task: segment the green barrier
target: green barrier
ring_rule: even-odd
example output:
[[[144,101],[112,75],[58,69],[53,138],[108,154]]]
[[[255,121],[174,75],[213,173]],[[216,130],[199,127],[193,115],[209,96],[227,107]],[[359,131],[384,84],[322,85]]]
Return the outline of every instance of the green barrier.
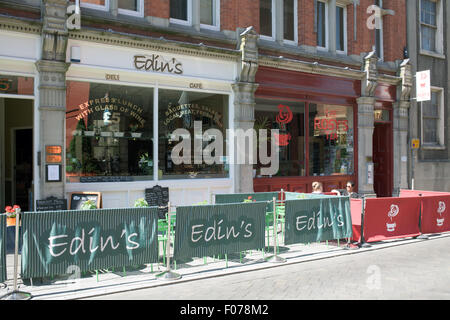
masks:
[[[215,204],[239,203],[241,203],[251,197],[251,200],[260,201],[271,201],[275,198],[278,199],[279,192],[260,192],[256,193],[248,193],[226,194],[215,194]],[[273,205],[268,204],[266,210],[269,212],[273,211]]]
[[[42,277],[72,273],[74,269],[80,272],[117,267],[123,267],[158,262],[157,224],[158,216],[158,207],[144,208],[102,209],[81,211],[75,210],[65,211],[27,212],[22,215],[23,240],[22,257],[22,278]]]
[[[285,196],[285,200],[289,200],[308,199],[320,199],[324,198],[337,197],[334,195],[317,194],[309,193],[304,193],[288,192],[284,192]]]
[[[2,214],[0,216],[0,282],[2,282],[6,281],[7,276],[6,261],[6,234],[7,230],[6,225],[6,215]]]
[[[333,196],[328,198],[309,199],[299,200],[287,200],[285,203],[285,245],[300,243],[306,243],[317,242],[336,239],[349,238],[352,236],[352,227],[349,197],[341,197]]]
[[[174,260],[196,257],[201,257],[234,253],[255,249],[262,249],[265,245],[265,228],[266,202],[253,202],[251,203],[241,203],[177,207],[176,214],[176,221],[174,256]]]

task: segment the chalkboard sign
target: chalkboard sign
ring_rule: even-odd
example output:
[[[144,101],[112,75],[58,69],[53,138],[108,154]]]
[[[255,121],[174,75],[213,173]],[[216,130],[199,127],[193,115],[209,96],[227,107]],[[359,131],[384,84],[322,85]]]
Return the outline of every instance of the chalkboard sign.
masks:
[[[102,205],[101,200],[101,193],[99,192],[72,192],[71,194],[70,192],[69,202],[69,206],[70,210],[81,210],[81,207],[84,202],[88,200],[93,200],[97,206],[97,208],[101,208]]]
[[[36,211],[50,211],[63,210],[67,210],[67,199],[58,199],[54,197],[50,197],[44,200],[36,200]]]
[[[149,205],[150,206],[154,206],[165,207],[168,205],[169,199],[169,188],[166,187],[164,188],[158,185],[157,185],[152,188],[146,189],[145,190],[145,199]],[[158,211],[158,215],[160,219],[164,219],[166,214],[169,210],[166,208],[160,208]]]

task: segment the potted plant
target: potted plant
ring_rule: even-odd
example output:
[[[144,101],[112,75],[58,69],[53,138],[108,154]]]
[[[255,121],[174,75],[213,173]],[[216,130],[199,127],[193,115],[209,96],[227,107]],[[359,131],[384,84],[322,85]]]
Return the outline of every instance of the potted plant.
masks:
[[[89,200],[84,201],[81,206],[80,209],[83,210],[88,210],[97,209],[97,206],[94,200],[88,199]]]
[[[15,226],[16,224],[16,214],[20,213],[20,206],[16,205],[12,206],[14,207],[9,206],[5,207],[5,209],[7,217],[7,226]]]
[[[95,135],[95,131],[94,126],[95,125],[92,124],[88,125],[88,126],[86,131],[84,131],[84,135],[87,136],[93,136]]]
[[[135,199],[134,206],[136,208],[144,208],[149,207],[148,203],[147,202],[144,198],[140,198],[136,200]]]
[[[138,132],[135,131],[139,128],[139,125],[137,124],[130,124],[129,127],[131,132],[131,136],[135,138],[140,138],[142,135],[142,133]]]
[[[138,164],[143,173],[147,175],[151,175],[153,172],[153,160],[149,157],[148,152],[146,152],[141,155],[141,156]]]

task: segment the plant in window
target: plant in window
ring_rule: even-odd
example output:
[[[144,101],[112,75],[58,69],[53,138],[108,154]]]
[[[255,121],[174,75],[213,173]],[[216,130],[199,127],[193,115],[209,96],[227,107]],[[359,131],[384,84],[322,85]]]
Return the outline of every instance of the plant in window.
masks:
[[[85,201],[84,201],[81,206],[81,210],[88,210],[97,209],[97,206],[94,200],[89,199]]]
[[[143,198],[138,198],[140,199],[135,200],[134,205],[135,208],[144,208],[149,207],[148,202]]]
[[[143,174],[152,174],[153,170],[153,161],[149,155],[147,151],[140,156],[139,164],[138,164],[140,169],[145,173]]]

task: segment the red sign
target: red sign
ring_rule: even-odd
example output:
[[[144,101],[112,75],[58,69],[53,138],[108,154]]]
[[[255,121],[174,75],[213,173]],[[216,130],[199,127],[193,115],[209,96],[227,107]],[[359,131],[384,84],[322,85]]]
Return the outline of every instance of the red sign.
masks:
[[[282,130],[283,130],[287,129],[285,125],[291,122],[293,118],[293,115],[289,107],[289,106],[284,105],[280,104],[279,106],[278,104],[279,113],[276,118],[277,123],[279,123]],[[281,134],[275,134],[276,144],[279,146],[286,146],[288,145],[291,138],[291,136],[288,132],[287,134],[283,133]]]
[[[364,219],[364,237],[366,242],[371,242],[389,239],[415,236],[420,235],[419,224],[419,220],[421,201],[421,197],[415,198],[375,198],[366,200]]]
[[[422,210],[421,229],[422,233],[437,233],[441,232],[450,231],[450,194],[446,196],[429,196],[421,197],[422,203]]]
[[[324,130],[326,135],[327,140],[337,140],[337,134],[340,129],[346,132],[349,130],[348,124],[348,120],[336,120],[336,111],[325,111],[325,118],[321,117],[316,117],[314,120],[314,130]]]

